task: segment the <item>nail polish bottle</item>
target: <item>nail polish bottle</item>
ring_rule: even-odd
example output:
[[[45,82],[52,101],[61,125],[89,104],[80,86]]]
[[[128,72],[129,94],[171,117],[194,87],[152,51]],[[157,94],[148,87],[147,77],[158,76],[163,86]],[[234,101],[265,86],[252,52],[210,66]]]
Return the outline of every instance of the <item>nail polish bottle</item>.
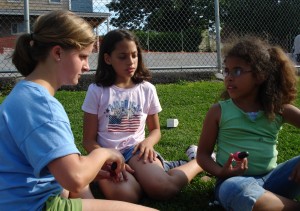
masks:
[[[115,162],[113,162],[111,166],[111,170],[113,171],[116,170],[117,166],[117,163]]]
[[[117,167],[117,163],[115,162],[113,162],[111,166],[110,174],[112,177],[116,176],[116,172],[115,171]]]
[[[249,153],[246,151],[242,151],[244,152],[235,152],[233,155],[234,160],[239,161],[243,160],[244,158],[249,156]]]

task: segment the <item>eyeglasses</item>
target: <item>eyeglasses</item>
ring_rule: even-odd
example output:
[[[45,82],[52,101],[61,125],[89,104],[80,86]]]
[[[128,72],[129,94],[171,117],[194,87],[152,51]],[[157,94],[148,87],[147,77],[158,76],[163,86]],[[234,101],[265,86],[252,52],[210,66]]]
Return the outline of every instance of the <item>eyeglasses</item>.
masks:
[[[238,77],[245,73],[252,72],[252,70],[244,70],[241,68],[235,68],[231,71],[230,71],[227,69],[226,68],[223,72],[223,76],[226,77],[230,75],[233,77]]]

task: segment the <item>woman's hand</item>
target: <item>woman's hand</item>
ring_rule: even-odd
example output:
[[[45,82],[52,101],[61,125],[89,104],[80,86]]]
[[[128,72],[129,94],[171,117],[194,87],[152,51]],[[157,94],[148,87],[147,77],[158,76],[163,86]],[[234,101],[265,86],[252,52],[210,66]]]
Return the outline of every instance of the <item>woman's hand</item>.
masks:
[[[113,169],[112,167],[114,164],[111,165],[107,165],[107,166],[109,177],[105,179],[109,179],[116,183],[126,181],[128,180],[127,174],[129,173],[132,174],[134,173],[134,170],[127,164],[125,164],[125,169],[120,172],[121,173],[116,173]]]
[[[145,140],[136,145],[132,153],[135,154],[139,149],[138,160],[143,159],[144,163],[148,163],[147,162],[148,159],[151,164],[156,158],[156,154],[152,144],[145,139]]]
[[[101,169],[98,173],[94,180],[109,179],[111,178],[111,174],[109,170],[107,170]]]
[[[104,179],[112,179],[118,181],[119,181],[120,176],[126,169],[125,164],[125,160],[123,156],[118,150],[109,148],[101,148],[102,151],[103,149],[108,156],[105,162],[98,173],[95,178],[95,180]]]

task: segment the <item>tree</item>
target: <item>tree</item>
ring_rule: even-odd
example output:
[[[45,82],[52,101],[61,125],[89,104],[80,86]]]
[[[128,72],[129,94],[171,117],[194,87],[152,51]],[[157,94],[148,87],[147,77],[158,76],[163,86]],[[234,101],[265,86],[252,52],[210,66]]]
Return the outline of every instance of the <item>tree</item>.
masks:
[[[150,30],[160,32],[179,32],[190,28],[207,29],[214,20],[214,1],[208,0],[153,0],[149,1],[141,0],[114,0],[106,6],[115,14],[110,23],[114,26],[120,28],[127,28],[132,30],[137,29]]]
[[[226,0],[220,13],[223,31],[222,34],[224,39],[231,34],[236,34],[240,35],[247,34],[254,34],[266,37],[273,42],[279,44],[287,50],[291,48],[291,39],[295,36],[300,33],[300,18],[299,14],[300,8],[300,1],[298,0]]]
[[[194,28],[202,31],[207,29],[212,30],[215,22],[214,11],[214,1],[210,0],[118,0],[113,0],[107,7],[116,15],[111,19],[111,24],[116,27],[122,28],[148,30],[159,32],[179,32]],[[220,18],[222,30],[222,38],[235,34],[241,35],[246,34],[256,34],[265,36],[275,43],[279,44],[283,47],[287,49],[291,48],[292,41],[295,36],[300,33],[300,18],[299,14],[300,8],[300,0],[219,0],[220,10]]]

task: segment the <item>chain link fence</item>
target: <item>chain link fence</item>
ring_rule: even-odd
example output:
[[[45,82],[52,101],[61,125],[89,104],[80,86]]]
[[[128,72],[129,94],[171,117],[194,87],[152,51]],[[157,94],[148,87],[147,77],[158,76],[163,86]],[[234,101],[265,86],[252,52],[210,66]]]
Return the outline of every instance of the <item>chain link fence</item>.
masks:
[[[97,68],[97,58],[102,36],[109,31],[116,28],[125,28],[134,32],[139,38],[144,51],[143,55],[147,66],[152,72],[163,72],[167,74],[171,72],[211,74],[220,72],[221,66],[220,50],[223,42],[229,37],[233,35],[253,34],[266,37],[272,42],[281,46],[292,57],[293,40],[296,35],[300,33],[300,0],[294,0],[166,0],[87,0],[83,1],[77,0],[0,0],[0,77],[13,76],[18,76],[15,68],[11,63],[11,56],[17,36],[27,30],[26,26],[29,25],[29,31],[35,19],[40,15],[50,10],[65,9],[73,11],[90,22],[99,38],[95,50],[90,59],[91,72]],[[29,6],[26,11],[26,2]],[[27,11],[28,15],[26,20]]]

